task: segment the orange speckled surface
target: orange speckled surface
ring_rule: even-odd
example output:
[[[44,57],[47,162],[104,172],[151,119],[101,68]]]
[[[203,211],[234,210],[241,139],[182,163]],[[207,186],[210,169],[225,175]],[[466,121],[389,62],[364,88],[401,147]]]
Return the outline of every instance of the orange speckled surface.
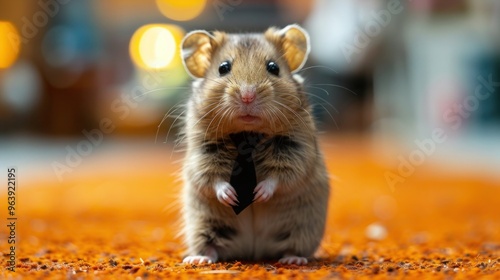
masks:
[[[2,227],[0,248],[4,256],[1,262],[0,279],[252,279],[370,279],[374,278],[443,279],[500,278],[500,189],[498,181],[488,180],[477,174],[443,174],[430,161],[419,167],[415,173],[393,191],[387,184],[383,175],[389,169],[380,163],[367,141],[323,136],[322,141],[332,179],[333,188],[325,237],[315,259],[306,266],[282,265],[275,263],[242,263],[237,261],[198,266],[181,264],[183,245],[177,236],[179,209],[178,194],[180,186],[175,173],[179,168],[179,153],[170,158],[171,150],[169,145],[154,145],[146,149],[128,149],[126,153],[91,157],[62,182],[53,179],[53,174],[34,178],[19,165],[19,185],[17,195],[17,225],[16,272],[6,270],[8,257],[7,231]],[[1,205],[6,205],[6,192],[0,193]],[[2,210],[2,221],[6,216],[6,206]]]

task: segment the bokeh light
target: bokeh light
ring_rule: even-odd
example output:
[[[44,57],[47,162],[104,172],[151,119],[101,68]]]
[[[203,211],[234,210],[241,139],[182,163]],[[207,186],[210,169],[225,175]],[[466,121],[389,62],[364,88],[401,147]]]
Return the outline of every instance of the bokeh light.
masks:
[[[18,57],[20,50],[20,43],[21,37],[20,39],[19,33],[13,24],[9,22],[4,21],[0,21],[0,68],[7,68],[11,66],[15,62]]]
[[[0,83],[0,91],[4,94],[0,95],[0,100],[16,112],[23,113],[31,112],[41,98],[42,82],[40,75],[34,64],[29,61],[20,59],[17,63],[7,70],[5,74],[1,76]]]
[[[206,4],[206,0],[185,0],[181,1],[175,0],[156,0],[157,5],[161,13],[168,18],[173,20],[182,21],[187,21],[193,19],[201,14]]]
[[[181,28],[175,25],[161,24],[152,24],[143,26],[136,31],[132,37],[130,44],[130,54],[133,61],[137,66],[143,69],[165,69],[179,66],[181,62],[180,57],[180,52],[179,48],[184,32]]]
[[[71,67],[78,55],[78,36],[69,26],[59,25],[61,26],[56,26],[48,30],[42,42],[42,53],[43,57],[48,64],[54,67]]]
[[[44,70],[44,76],[51,85],[57,88],[66,88],[72,86],[81,78],[86,66],[86,61],[82,59],[81,47],[83,43],[79,36],[78,32],[69,25],[59,25],[48,29],[42,41],[41,48],[42,56],[47,66]]]

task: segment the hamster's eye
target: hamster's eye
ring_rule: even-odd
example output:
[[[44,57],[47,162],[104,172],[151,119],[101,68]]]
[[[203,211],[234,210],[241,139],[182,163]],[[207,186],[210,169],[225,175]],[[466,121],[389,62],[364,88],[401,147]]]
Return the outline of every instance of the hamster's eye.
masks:
[[[223,61],[219,66],[219,70],[218,68],[219,73],[221,76],[225,75],[231,71],[231,65],[229,61]]]
[[[279,74],[279,68],[278,64],[272,61],[269,61],[267,64],[266,68],[268,72],[276,76],[280,75]]]

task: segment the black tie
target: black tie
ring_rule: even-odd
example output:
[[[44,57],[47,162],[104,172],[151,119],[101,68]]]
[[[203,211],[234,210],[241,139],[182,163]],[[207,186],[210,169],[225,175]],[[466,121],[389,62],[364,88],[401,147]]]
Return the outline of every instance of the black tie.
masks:
[[[242,132],[235,134],[231,134],[230,137],[236,147],[238,152],[231,175],[230,181],[230,185],[235,189],[239,203],[237,206],[233,206],[233,210],[237,215],[241,212],[253,202],[254,195],[253,193],[257,183],[256,173],[252,153],[258,143],[259,135],[249,132]]]

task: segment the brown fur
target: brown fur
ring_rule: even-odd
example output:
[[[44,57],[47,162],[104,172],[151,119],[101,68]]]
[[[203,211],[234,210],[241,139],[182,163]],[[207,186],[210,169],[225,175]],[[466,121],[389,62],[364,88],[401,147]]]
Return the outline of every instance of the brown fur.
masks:
[[[187,149],[183,172],[185,184],[183,196],[184,233],[189,255],[206,255],[215,250],[218,259],[227,260],[241,259],[256,260],[280,258],[287,254],[310,258],[323,238],[329,192],[328,177],[316,139],[317,133],[308,100],[300,83],[293,78],[292,72],[299,70],[308,55],[308,36],[298,27],[291,26],[281,30],[271,28],[265,34],[237,34],[194,32],[187,35],[183,44],[185,66],[192,76],[200,79],[194,82],[192,95],[187,105],[188,109],[185,127],[185,136],[187,140]],[[228,135],[240,131],[253,131],[263,134],[259,147],[252,153],[256,164],[257,181],[260,182],[268,178],[277,178],[278,185],[271,199],[266,202],[252,204],[239,215],[235,214],[232,209],[218,202],[213,186],[220,180],[228,182],[237,152]],[[235,118],[241,107],[240,96],[241,85],[255,86],[257,94],[255,104],[262,120],[259,124],[243,125]],[[224,61],[232,61],[232,70],[228,75],[221,77],[218,72],[219,64]],[[279,78],[266,72],[266,63],[271,60],[280,66]]]

